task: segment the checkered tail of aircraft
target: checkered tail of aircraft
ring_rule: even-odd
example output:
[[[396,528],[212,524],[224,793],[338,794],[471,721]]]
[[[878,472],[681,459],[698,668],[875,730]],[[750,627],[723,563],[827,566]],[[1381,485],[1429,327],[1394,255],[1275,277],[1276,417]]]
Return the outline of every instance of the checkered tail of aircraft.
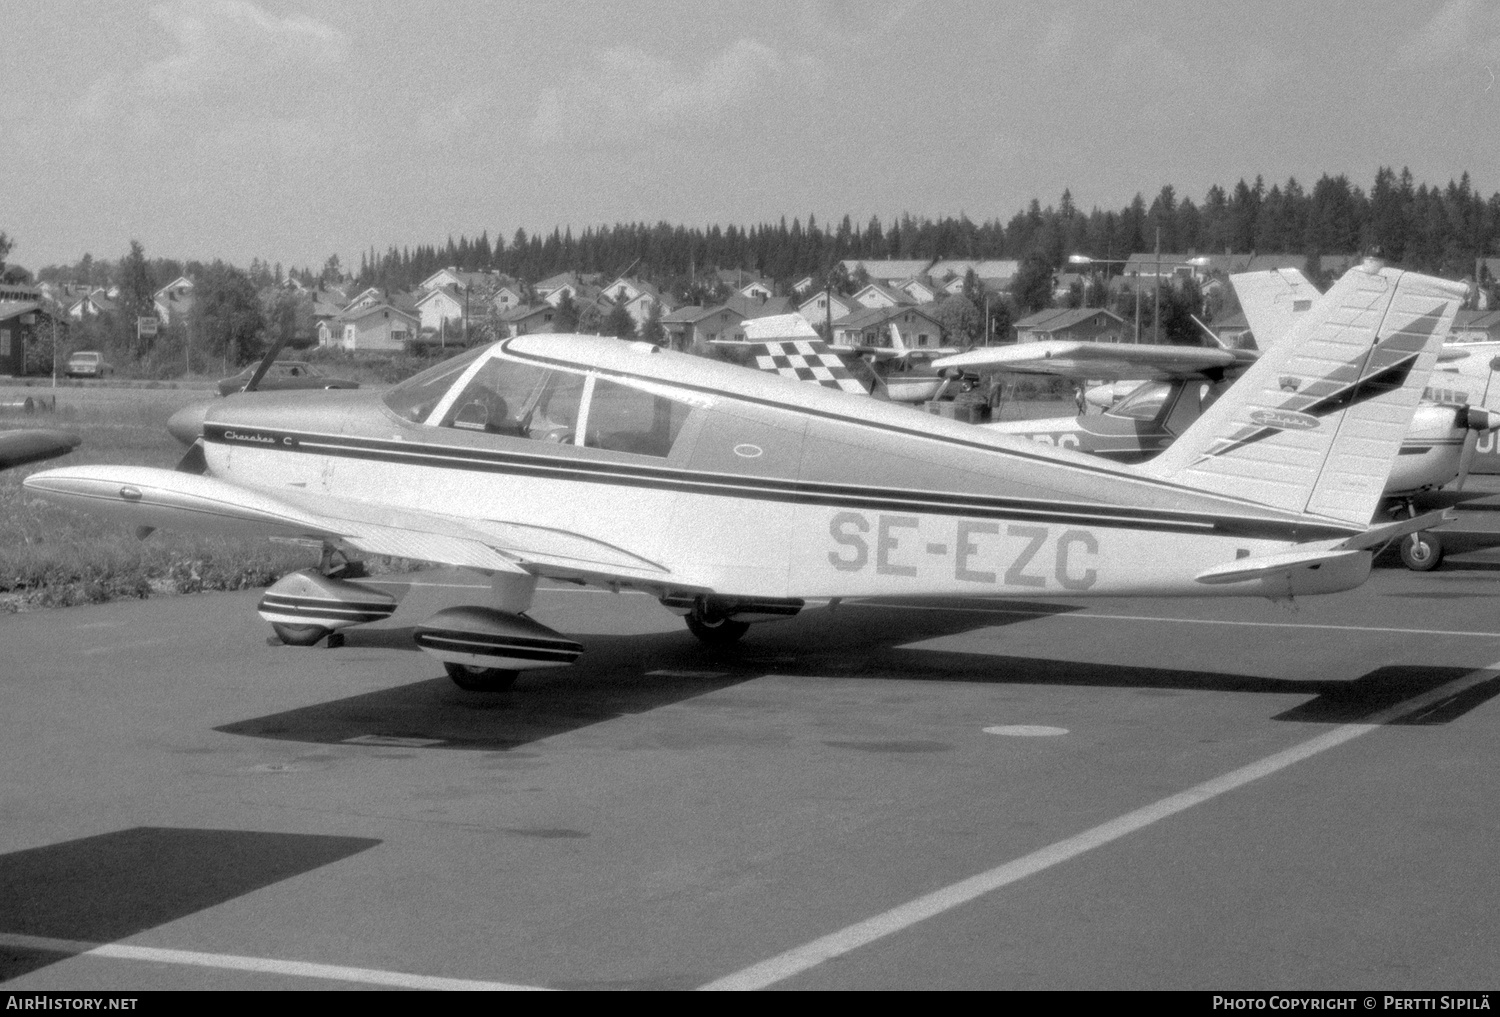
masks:
[[[867,389],[851,372],[839,356],[822,339],[790,339],[786,340],[764,340],[759,343],[766,351],[755,355],[754,364],[759,370],[858,394],[867,394]]]

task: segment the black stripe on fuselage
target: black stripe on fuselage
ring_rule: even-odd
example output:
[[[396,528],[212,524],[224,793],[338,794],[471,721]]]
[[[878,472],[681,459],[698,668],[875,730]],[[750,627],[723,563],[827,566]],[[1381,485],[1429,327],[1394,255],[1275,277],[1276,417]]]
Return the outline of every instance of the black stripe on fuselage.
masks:
[[[446,445],[271,430],[209,424],[204,431],[205,442],[251,448],[508,475],[857,510],[924,513],[940,515],[1239,536],[1250,538],[1297,541],[1343,536],[1361,531],[1353,527],[1108,505],[1053,503],[999,496],[919,491],[701,472],[654,465],[642,465]],[[243,432],[254,432],[255,438],[237,436]]]

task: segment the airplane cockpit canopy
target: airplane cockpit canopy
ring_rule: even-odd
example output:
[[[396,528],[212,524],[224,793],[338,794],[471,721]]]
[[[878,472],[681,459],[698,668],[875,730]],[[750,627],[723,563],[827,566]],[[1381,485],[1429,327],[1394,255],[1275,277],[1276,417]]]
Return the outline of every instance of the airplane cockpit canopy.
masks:
[[[504,355],[501,343],[490,344],[437,365],[390,389],[384,403],[400,417],[423,425],[666,458],[693,407],[685,400],[650,382],[624,378],[608,378],[581,368],[572,370],[523,362]]]

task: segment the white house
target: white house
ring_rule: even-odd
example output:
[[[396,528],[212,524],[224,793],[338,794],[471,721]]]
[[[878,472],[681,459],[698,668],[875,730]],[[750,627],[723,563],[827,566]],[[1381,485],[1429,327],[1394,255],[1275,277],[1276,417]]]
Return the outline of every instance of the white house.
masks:
[[[349,350],[401,350],[407,341],[415,336],[419,323],[418,318],[387,303],[381,302],[356,307],[339,314],[332,325],[340,330],[333,344]]]

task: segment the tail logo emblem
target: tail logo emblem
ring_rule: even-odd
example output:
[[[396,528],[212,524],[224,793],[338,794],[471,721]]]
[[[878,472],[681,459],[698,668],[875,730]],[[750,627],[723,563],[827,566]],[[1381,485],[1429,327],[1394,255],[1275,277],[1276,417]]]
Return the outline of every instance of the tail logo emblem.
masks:
[[[1250,418],[1256,425],[1281,430],[1313,430],[1320,426],[1319,420],[1314,416],[1297,411],[1281,409],[1257,409],[1250,414]]]
[[[1302,380],[1294,376],[1281,376],[1279,380],[1279,386],[1282,392],[1294,392],[1298,391]]]

